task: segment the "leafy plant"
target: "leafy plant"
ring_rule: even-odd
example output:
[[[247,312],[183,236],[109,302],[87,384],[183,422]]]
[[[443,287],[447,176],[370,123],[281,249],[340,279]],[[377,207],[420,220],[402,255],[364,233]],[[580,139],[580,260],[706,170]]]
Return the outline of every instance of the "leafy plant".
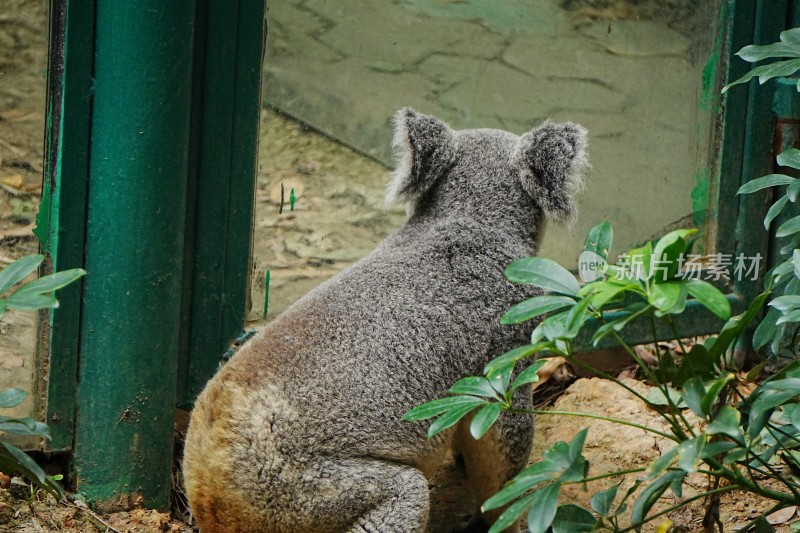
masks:
[[[86,273],[81,269],[74,269],[56,273],[42,277],[27,283],[21,283],[28,275],[35,271],[44,259],[43,255],[29,255],[21,258],[0,270],[0,317],[9,309],[29,311],[45,308],[57,308],[58,302],[51,293],[75,281]],[[63,491],[57,482],[60,476],[48,476],[34,460],[24,452],[12,444],[0,440],[0,470],[6,473],[24,476],[37,486],[59,499],[63,498]],[[51,435],[47,425],[27,417],[20,418],[0,415],[0,434],[9,434],[50,439]],[[0,409],[8,409],[20,405],[29,394],[18,387],[0,391]]]
[[[735,54],[748,62],[753,63],[768,59],[784,59],[751,69],[747,74],[725,86],[722,90],[723,93],[733,86],[747,82],[757,77],[760,84],[774,78],[791,76],[800,69],[800,28],[794,28],[781,32],[778,42],[767,45],[750,45],[744,47]],[[800,80],[798,80],[798,92],[800,92]]]
[[[764,365],[743,376],[731,365],[733,346],[768,306],[769,311],[756,330],[754,338],[756,349],[770,344],[776,354],[788,328],[792,326],[792,345],[797,341],[800,319],[800,215],[783,222],[775,234],[789,242],[781,251],[785,259],[768,273],[765,291],[753,299],[743,313],[733,316],[728,298],[712,284],[692,276],[685,261],[689,239],[695,230],[677,230],[624,254],[620,264],[608,264],[598,279],[582,285],[570,272],[549,259],[534,257],[513,261],[504,272],[509,281],[534,285],[547,291],[511,308],[500,321],[506,325],[538,320],[529,344],[509,351],[485,365],[484,375],[462,378],[448,390],[448,396],[416,407],[405,414],[404,420],[432,420],[428,435],[435,436],[477,409],[469,428],[476,439],[484,435],[504,409],[543,415],[591,417],[637,428],[674,442],[674,446],[644,468],[591,475],[583,451],[587,430],[580,431],[570,443],[559,442],[543,453],[543,457],[510,481],[502,490],[483,503],[482,510],[505,509],[489,532],[500,532],[527,514],[530,533],[591,531],[597,529],[617,531],[640,530],[643,525],[700,498],[707,499],[705,524],[719,523],[719,495],[741,489],[775,502],[772,507],[744,528],[773,531],[765,516],[800,502],[800,481],[779,471],[781,461],[796,471],[800,466],[800,362],[794,362],[752,388]],[[515,408],[511,402],[515,390],[538,380],[537,371],[555,355],[615,383],[649,406],[666,422],[666,431],[596,414]],[[578,336],[591,324],[593,345],[612,340],[624,349],[654,388],[653,394],[643,395],[623,382],[576,359],[572,350]],[[758,76],[760,82],[800,71],[800,28],[784,31],[778,44],[745,47],[737,54],[748,62],[783,56],[790,59],[755,68],[723,90]],[[658,367],[650,368],[624,339],[624,331],[634,325],[649,327],[656,342],[658,327],[670,330],[679,347],[677,355],[657,351]],[[688,349],[683,345],[673,317],[700,305],[725,322],[718,334]],[[784,174],[772,174],[743,184],[738,194],[747,194],[778,185],[786,186],[785,194],[775,202],[763,220],[767,228],[786,206],[800,197],[800,180]],[[634,485],[624,492],[615,484],[592,495],[590,508],[558,503],[563,487],[603,479],[614,480],[633,474],[638,477]],[[681,500],[687,476],[698,473],[708,477],[707,490],[654,513],[654,505],[669,491]],[[605,259],[613,239],[612,227],[606,221],[590,231],[583,249]],[[777,157],[778,164],[800,170],[800,150],[788,149]],[[532,357],[537,359],[513,378],[518,363]],[[684,413],[688,409],[702,422],[692,424]],[[619,522],[630,511],[630,525]],[[658,528],[667,530],[668,521]]]

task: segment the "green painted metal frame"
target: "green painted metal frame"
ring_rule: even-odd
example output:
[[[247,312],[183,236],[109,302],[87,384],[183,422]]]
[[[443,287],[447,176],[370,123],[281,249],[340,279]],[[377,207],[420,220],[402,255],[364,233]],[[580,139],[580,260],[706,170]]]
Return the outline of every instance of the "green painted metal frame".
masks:
[[[84,266],[84,255],[87,185],[89,162],[91,83],[93,64],[94,0],[72,0],[63,2],[53,2],[51,6],[47,116],[43,194],[35,232],[39,238],[42,251],[46,256],[45,273]],[[60,307],[41,316],[37,357],[37,407],[39,418],[49,423],[53,437],[48,449],[60,451],[71,449],[74,434],[82,281],[59,291]]]
[[[744,182],[772,172],[774,162],[773,141],[775,126],[773,99],[774,84],[758,85],[755,80],[748,85],[736,87],[720,97],[721,108],[717,121],[720,128],[717,162],[709,200],[706,236],[711,239],[706,246],[715,252],[752,257],[759,253],[763,259],[758,280],[735,280],[725,288],[734,314],[742,312],[750,300],[761,291],[769,253],[770,236],[761,223],[769,205],[769,190],[758,194],[737,196],[736,191]],[[765,44],[777,41],[780,32],[791,25],[789,0],[729,0],[722,6],[726,23],[723,28],[725,65],[709,89],[718,91],[722,82],[736,79],[749,70],[751,66],[733,55],[747,44]],[[679,333],[685,337],[711,334],[718,331],[723,322],[695,302],[689,301],[684,313],[675,319]],[[650,319],[639,319],[626,326],[625,340],[631,344],[652,342],[653,334]],[[578,350],[583,351],[607,348],[616,344],[609,338],[595,347],[590,341],[594,328],[589,328],[577,340]],[[673,333],[667,325],[657,325],[656,336],[660,339],[672,339]],[[606,319],[613,320],[617,315],[611,312]]]
[[[264,0],[183,0],[167,3],[150,0],[130,5],[89,0],[52,0],[45,178],[37,232],[47,258],[45,272],[81,266],[89,271],[83,283],[59,292],[61,306],[41,320],[38,355],[39,414],[54,430],[50,451],[70,451],[78,490],[99,507],[125,507],[134,502],[163,509],[169,502],[174,404],[189,405],[233,342],[243,334],[249,291],[248,286],[260,99],[261,62],[264,46]]]
[[[261,67],[266,33],[263,1],[245,1],[206,0],[198,2],[197,19],[198,36],[195,46],[195,105],[192,128],[194,155],[190,170],[191,181],[189,219],[185,261],[192,266],[191,276],[186,281],[178,388],[178,405],[188,408],[219,366],[222,356],[244,333],[243,326],[249,304],[249,279],[251,255],[251,230],[254,211],[254,178],[257,167],[257,142],[260,111]]]

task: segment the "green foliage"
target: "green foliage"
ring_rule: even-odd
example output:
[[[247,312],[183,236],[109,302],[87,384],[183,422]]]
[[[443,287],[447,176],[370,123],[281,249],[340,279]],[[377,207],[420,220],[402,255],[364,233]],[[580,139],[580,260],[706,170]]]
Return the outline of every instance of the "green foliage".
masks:
[[[57,307],[58,302],[51,293],[75,281],[86,273],[80,268],[56,273],[25,283],[21,283],[26,277],[35,271],[44,259],[43,255],[31,255],[20,258],[0,271],[0,317],[9,309],[26,311]],[[59,500],[63,498],[63,492],[58,482],[61,476],[48,476],[32,458],[15,446],[0,440],[0,470],[6,473],[24,476],[34,485],[49,493]],[[28,437],[51,438],[47,425],[27,417],[20,418],[0,415],[0,434],[10,434]],[[19,389],[13,388],[0,391],[0,410],[19,406],[29,394]]]
[[[745,83],[757,77],[761,85],[772,78],[791,76],[800,69],[800,28],[794,28],[781,32],[780,41],[767,45],[750,45],[743,48],[736,54],[744,60],[752,63],[768,59],[785,59],[751,69],[747,74],[725,86],[722,90],[723,94],[734,85]],[[800,80],[798,80],[797,90],[800,91]]]
[[[0,471],[23,476],[42,489],[53,495],[57,499],[63,499],[63,491],[55,479],[47,475],[32,458],[15,446],[0,440]],[[33,437],[50,438],[49,428],[44,424],[27,417],[21,418],[0,415],[0,433],[12,434]],[[20,389],[12,388],[0,392],[0,409],[14,407],[18,405],[29,395]]]
[[[539,286],[546,293],[517,304],[501,318],[504,325],[536,320],[529,344],[507,352],[485,365],[483,376],[465,377],[448,390],[450,396],[415,407],[403,417],[408,420],[434,419],[428,435],[435,436],[474,411],[470,429],[474,438],[481,438],[504,410],[523,411],[512,406],[513,391],[538,380],[537,372],[552,355],[573,360],[572,344],[583,329],[592,326],[594,346],[610,336],[626,351],[655,389],[645,397],[620,381],[608,378],[641,400],[668,424],[669,433],[596,414],[568,413],[632,426],[673,441],[675,445],[644,468],[589,476],[589,464],[582,452],[588,431],[581,431],[568,443],[560,441],[544,452],[542,458],[515,477],[483,504],[482,510],[505,509],[490,531],[496,533],[512,525],[526,513],[531,532],[575,532],[602,529],[616,531],[641,530],[642,526],[667,512],[653,510],[668,491],[681,500],[687,475],[700,472],[708,477],[707,490],[666,510],[674,510],[694,500],[705,497],[712,519],[720,493],[739,489],[775,501],[771,512],[800,503],[800,482],[775,467],[783,462],[795,473],[800,469],[800,360],[752,388],[750,381],[758,377],[765,366],[760,364],[744,378],[728,365],[736,343],[767,309],[752,338],[756,350],[769,345],[774,355],[787,348],[783,341],[790,332],[788,348],[796,355],[800,326],[800,216],[785,221],[774,233],[787,241],[781,249],[782,261],[768,273],[765,291],[752,300],[744,312],[733,317],[729,300],[716,286],[688,275],[681,267],[694,230],[679,229],[624,254],[620,264],[608,264],[602,277],[583,285],[565,268],[546,258],[526,258],[513,261],[504,272],[509,281]],[[758,78],[760,83],[800,71],[800,27],[783,32],[777,44],[744,47],[737,55],[750,62],[780,57],[789,59],[759,66],[723,89]],[[623,339],[625,329],[636,323],[650,326],[655,335],[659,321],[671,329],[680,346],[679,354],[659,353],[658,368],[651,369]],[[672,317],[684,313],[688,306],[701,306],[725,322],[718,334],[687,351],[682,345]],[[737,194],[749,194],[782,185],[786,191],[772,205],[763,221],[766,229],[789,203],[795,203],[800,195],[800,180],[786,174],[772,174],[744,183]],[[591,508],[559,503],[562,487],[602,479],[613,479],[637,473],[636,482],[623,495],[615,483],[591,496]],[[606,260],[614,235],[610,224],[605,221],[590,230],[583,249]],[[800,149],[788,148],[776,158],[779,165],[800,170]],[[764,515],[755,517],[743,530],[774,531]],[[682,411],[689,408],[703,423],[690,425]],[[630,509],[630,525],[620,524],[620,518]],[[549,411],[527,410],[531,414],[548,415]]]

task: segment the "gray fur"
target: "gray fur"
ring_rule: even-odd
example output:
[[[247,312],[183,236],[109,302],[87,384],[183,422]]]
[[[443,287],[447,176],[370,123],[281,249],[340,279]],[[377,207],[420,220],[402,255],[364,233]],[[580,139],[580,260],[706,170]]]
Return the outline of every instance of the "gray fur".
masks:
[[[533,254],[542,212],[562,218],[571,211],[577,165],[584,162],[585,132],[580,126],[548,123],[521,137],[498,130],[453,131],[440,120],[405,109],[396,118],[398,156],[407,163],[393,175],[390,195],[410,201],[412,214],[405,226],[382,243],[374,252],[305,296],[244,346],[208,385],[198,398],[187,437],[184,465],[187,492],[202,531],[279,532],[425,532],[430,507],[426,481],[437,471],[449,449],[462,456],[477,500],[482,502],[525,466],[532,439],[532,417],[504,413],[486,437],[477,442],[468,434],[468,419],[433,439],[426,439],[427,422],[401,422],[402,413],[414,406],[441,396],[454,381],[466,375],[479,375],[487,361],[526,341],[530,327],[501,327],[497,320],[508,308],[532,294],[529,287],[507,283],[501,272],[513,259]],[[529,391],[519,391],[520,402],[530,402]],[[483,517],[490,523],[496,513]]]

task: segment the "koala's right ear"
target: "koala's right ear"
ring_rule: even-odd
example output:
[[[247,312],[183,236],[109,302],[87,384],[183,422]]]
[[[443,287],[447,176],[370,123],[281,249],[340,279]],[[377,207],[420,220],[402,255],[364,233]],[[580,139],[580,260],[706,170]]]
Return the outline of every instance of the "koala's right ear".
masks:
[[[394,118],[394,147],[396,158],[396,166],[386,191],[386,199],[389,204],[405,201],[412,201],[421,197],[452,164],[456,154],[456,145],[454,133],[447,124],[432,116],[421,114],[410,108],[405,108],[398,111]]]

